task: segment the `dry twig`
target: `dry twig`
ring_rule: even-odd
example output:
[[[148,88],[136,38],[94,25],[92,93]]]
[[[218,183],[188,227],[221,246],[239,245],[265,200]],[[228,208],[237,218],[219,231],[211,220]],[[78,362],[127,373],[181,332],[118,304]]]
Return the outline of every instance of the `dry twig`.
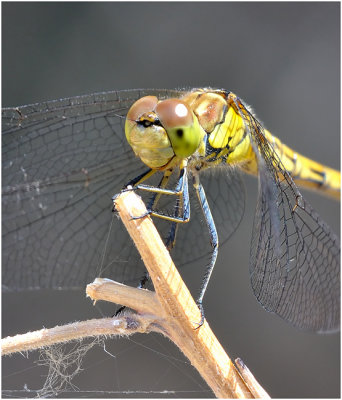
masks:
[[[265,398],[268,394],[255,382],[251,390],[237,370],[214,335],[206,321],[202,326],[196,329],[201,318],[200,311],[174,265],[171,258],[149,216],[132,220],[132,216],[144,215],[146,211],[144,203],[134,192],[124,192],[116,200],[116,207],[123,222],[136,245],[154,284],[155,292],[133,288],[105,279],[97,279],[87,287],[87,294],[95,301],[100,300],[111,301],[129,307],[137,312],[104,319],[85,321],[54,328],[3,339],[2,344],[2,354],[8,354],[14,351],[23,351],[88,336],[106,335],[127,335],[138,332],[149,332],[154,331],[162,333],[173,341],[187,357],[219,398]],[[244,367],[241,372],[248,371]],[[251,381],[253,376],[249,373]]]

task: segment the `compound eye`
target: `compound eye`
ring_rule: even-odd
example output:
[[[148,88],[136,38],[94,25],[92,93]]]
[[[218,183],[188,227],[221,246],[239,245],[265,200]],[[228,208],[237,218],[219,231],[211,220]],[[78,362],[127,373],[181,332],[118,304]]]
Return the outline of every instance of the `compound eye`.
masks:
[[[191,110],[189,106],[184,102],[178,99],[168,99],[163,101],[159,102],[155,108],[155,111],[161,123],[166,130],[178,127],[182,127],[191,126],[193,123],[193,115]]]
[[[192,155],[197,149],[200,143],[202,136],[198,121],[194,115],[190,107],[184,102],[178,99],[170,99],[159,102],[155,108],[155,112],[162,125],[165,129],[170,140],[174,153],[179,157],[186,158]]]
[[[158,105],[158,101],[157,97],[153,96],[145,96],[136,101],[132,106],[128,112],[126,119],[134,121],[138,121],[141,116],[146,113],[149,113],[155,110],[157,103]]]

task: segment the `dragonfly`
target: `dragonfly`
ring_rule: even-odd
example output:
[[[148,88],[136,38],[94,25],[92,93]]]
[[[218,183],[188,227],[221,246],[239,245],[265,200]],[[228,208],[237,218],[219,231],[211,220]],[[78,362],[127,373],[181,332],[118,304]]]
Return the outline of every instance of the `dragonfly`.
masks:
[[[2,110],[2,157],[3,179],[2,197],[3,237],[3,290],[16,290],[50,288],[79,288],[90,282],[99,273],[124,282],[139,281],[144,275],[144,267],[136,250],[121,226],[111,220],[112,195],[132,188],[142,194],[148,209],[177,265],[182,266],[205,261],[205,272],[197,302],[204,318],[202,301],[215,265],[219,244],[225,243],[236,230],[244,213],[244,189],[241,173],[257,176],[259,187],[250,250],[250,279],[255,297],[266,310],[275,313],[298,328],[318,332],[338,331],[340,322],[340,240],[303,197],[297,186],[313,190],[334,199],[340,198],[340,172],[308,159],[288,147],[263,127],[249,107],[231,91],[206,88],[189,90],[128,90],[108,92],[57,100]]]

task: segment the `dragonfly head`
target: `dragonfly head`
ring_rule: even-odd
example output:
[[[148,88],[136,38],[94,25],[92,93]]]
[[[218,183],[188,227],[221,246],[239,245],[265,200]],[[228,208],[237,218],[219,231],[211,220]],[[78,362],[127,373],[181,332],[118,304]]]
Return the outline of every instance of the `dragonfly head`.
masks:
[[[154,96],[147,96],[140,99],[132,105],[127,115],[125,127],[126,138],[133,149],[136,155],[138,155],[145,164],[152,168],[159,168],[164,166],[175,156],[180,159],[186,158],[192,155],[198,148],[203,138],[202,130],[196,117],[189,106],[180,99],[169,99],[160,101]]]

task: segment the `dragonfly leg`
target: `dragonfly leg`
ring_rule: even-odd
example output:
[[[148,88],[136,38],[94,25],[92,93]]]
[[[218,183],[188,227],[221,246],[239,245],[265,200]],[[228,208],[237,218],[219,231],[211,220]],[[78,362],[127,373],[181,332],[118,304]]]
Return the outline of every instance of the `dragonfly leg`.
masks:
[[[176,240],[177,230],[178,232],[178,223],[174,222],[172,222],[168,237],[166,241],[166,246],[168,250],[169,251],[170,251],[174,248]]]
[[[153,175],[157,171],[150,169],[149,169],[143,173],[130,181],[125,185],[121,191],[113,196],[112,197],[113,206],[112,211],[114,212],[116,211],[115,206],[115,201],[118,196],[123,192],[134,190],[136,190],[138,184],[144,181]]]
[[[136,177],[130,181],[124,186],[123,191],[127,190],[127,187],[130,186],[134,187],[134,189],[141,183],[143,182],[156,173],[156,170],[149,169],[137,177]],[[130,188],[129,190],[131,190]]]
[[[189,221],[190,217],[190,203],[188,187],[188,180],[183,182],[181,176],[183,169],[180,174],[180,178],[177,187],[183,185],[182,205],[183,215],[184,222]],[[166,243],[166,246],[169,251],[175,246],[177,232],[178,230],[178,222],[174,221],[172,223]],[[175,213],[175,217],[179,217],[180,212],[180,198],[177,198]]]
[[[206,291],[211,275],[216,262],[218,251],[218,237],[216,227],[207,200],[204,189],[199,180],[198,175],[194,175],[194,187],[205,218],[206,223],[209,230],[210,241],[212,248],[211,258],[210,262],[207,266],[200,290],[200,294],[196,302],[201,312],[201,320],[198,325],[197,329],[203,324],[204,320],[204,312],[202,303],[204,295]]]
[[[154,190],[157,189],[161,189],[161,190],[165,189],[170,178],[172,174],[172,170],[166,170],[158,186],[156,187],[151,186],[147,185],[142,185],[139,182],[135,188],[135,189],[148,191],[149,192],[154,192],[154,193],[146,208],[147,208],[147,212],[139,216],[136,216],[131,219],[139,219],[151,214],[153,209],[156,207],[162,194],[161,192],[157,191]]]
[[[158,186],[151,186],[142,183],[158,171],[150,169],[133,179],[125,185],[121,192],[113,196],[112,200],[114,204],[115,200],[122,192],[132,190],[141,190],[154,193],[147,207],[147,212],[143,215],[131,217],[134,219],[139,219],[149,215],[168,220],[173,222],[167,242],[168,249],[170,249],[174,246],[177,229],[177,223],[188,222],[190,218],[190,205],[188,187],[188,181],[186,164],[180,170],[179,178],[175,189],[166,189],[167,184],[173,172],[173,169],[166,170]],[[172,195],[177,196],[176,210],[174,215],[169,215],[159,212],[153,211],[157,205],[161,196],[162,195]],[[180,207],[180,197],[182,200],[182,216],[179,211]],[[115,205],[113,205],[112,211],[115,212]]]
[[[167,189],[164,187],[159,187],[160,185],[156,187],[145,185],[137,185],[136,188],[140,190],[151,192],[156,194],[152,199],[148,206],[148,210],[147,214],[163,219],[173,222],[180,223],[187,223],[190,218],[190,205],[188,187],[188,179],[186,167],[185,167],[180,170],[179,178],[175,189]],[[182,213],[177,212],[173,215],[165,214],[159,211],[158,212],[153,210],[157,203],[161,195],[171,195],[176,196],[181,199],[182,209]],[[171,175],[165,175],[165,185],[169,179]],[[164,182],[164,176],[161,182]],[[142,218],[140,216],[134,218]]]

